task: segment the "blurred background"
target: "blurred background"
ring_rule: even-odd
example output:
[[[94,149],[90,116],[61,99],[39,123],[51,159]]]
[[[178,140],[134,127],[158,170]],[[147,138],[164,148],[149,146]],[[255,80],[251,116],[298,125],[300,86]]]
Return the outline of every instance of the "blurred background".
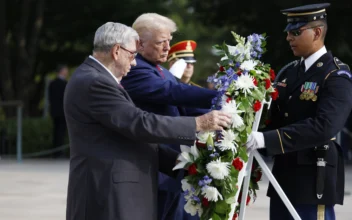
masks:
[[[195,65],[195,73],[192,80],[201,85],[206,86],[206,78],[216,72],[219,58],[212,53],[212,45],[225,43],[235,45],[230,31],[234,31],[243,36],[255,33],[267,33],[267,53],[263,56],[263,61],[271,64],[276,73],[282,66],[295,59],[285,39],[287,34],[283,32],[286,22],[286,17],[280,13],[280,9],[306,4],[324,2],[316,0],[293,0],[289,1],[273,0],[269,1],[251,0],[242,1],[232,0],[149,0],[101,0],[97,1],[87,0],[0,0],[0,155],[4,156],[16,154],[18,115],[22,115],[23,119],[20,123],[22,127],[21,139],[24,156],[50,156],[53,145],[53,123],[50,115],[49,90],[50,82],[56,78],[56,70],[59,64],[67,65],[70,74],[91,52],[93,39],[96,28],[108,21],[120,22],[130,26],[140,13],[155,12],[172,18],[178,24],[178,30],[175,34],[172,43],[182,40],[190,39],[195,40],[198,44],[195,54],[198,61]],[[333,4],[328,10],[328,20],[329,28],[326,43],[327,48],[337,57],[347,64],[352,65],[352,45],[350,24],[352,20],[351,8],[352,4],[351,0],[336,0],[328,2]],[[66,136],[63,142],[67,145],[68,141]],[[32,154],[43,151],[43,154]]]
[[[235,45],[230,30],[244,36],[254,33],[267,33],[267,52],[263,57],[264,63],[270,63],[273,69],[277,72],[286,64],[295,59],[285,39],[287,34],[283,32],[286,25],[286,18],[279,10],[306,4],[328,2],[333,3],[327,12],[329,28],[326,43],[327,49],[344,62],[352,67],[352,42],[351,38],[352,0],[319,1],[315,0],[272,0],[268,1],[256,0],[102,0],[0,0],[0,157],[0,219],[23,220],[48,220],[61,220],[65,218],[66,195],[68,171],[68,138],[61,112],[53,112],[49,109],[58,109],[57,105],[62,104],[62,90],[75,68],[91,53],[94,34],[96,29],[107,21],[119,22],[130,26],[141,13],[155,12],[173,19],[178,24],[178,30],[174,36],[172,44],[182,40],[195,40],[198,45],[195,53],[197,60],[192,81],[206,87],[206,78],[218,70],[217,63],[220,59],[212,53],[212,45],[225,43]],[[252,209],[248,212],[247,219],[268,219],[268,199],[265,195],[268,182],[265,177],[260,183],[258,198]],[[345,141],[346,163],[351,161],[350,149],[352,137],[352,119],[350,118],[340,140]],[[348,204],[352,204],[352,196],[346,196],[345,205],[337,207],[337,219],[351,219],[351,211]],[[346,195],[350,195],[352,188],[352,166],[346,166]]]

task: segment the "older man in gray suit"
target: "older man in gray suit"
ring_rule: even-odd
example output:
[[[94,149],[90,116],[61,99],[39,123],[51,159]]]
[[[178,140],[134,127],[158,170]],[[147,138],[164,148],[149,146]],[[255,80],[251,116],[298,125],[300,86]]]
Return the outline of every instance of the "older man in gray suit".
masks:
[[[136,65],[135,54],[138,35],[133,29],[122,24],[109,22],[98,28],[95,34],[93,56],[89,56],[75,71],[66,88],[64,102],[64,107],[69,133],[71,151],[66,220],[155,220],[157,216],[157,174],[158,170],[173,176],[172,167],[176,164],[177,153],[168,148],[162,148],[153,143],[171,143],[192,144],[195,138],[195,131],[220,130],[230,124],[230,115],[215,111],[199,117],[174,117],[160,116],[142,111],[135,106],[127,93],[119,83],[122,77],[129,72],[131,65]]]

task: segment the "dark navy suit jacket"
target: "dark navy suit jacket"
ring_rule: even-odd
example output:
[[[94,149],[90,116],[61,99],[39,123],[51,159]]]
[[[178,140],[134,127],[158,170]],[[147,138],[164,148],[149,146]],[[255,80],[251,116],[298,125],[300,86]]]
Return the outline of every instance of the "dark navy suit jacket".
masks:
[[[158,65],[153,64],[144,59],[139,53],[136,58],[137,63],[136,67],[132,67],[130,72],[122,79],[121,83],[128,92],[134,103],[140,108],[146,111],[162,115],[173,116],[197,115],[196,108],[200,111],[198,115],[203,114],[211,108],[211,100],[217,95],[216,91],[189,85],[178,82],[172,74],[166,69]],[[162,190],[170,192],[181,192],[180,179],[176,180],[159,173],[159,190]],[[180,147],[177,143],[166,145],[180,152]]]

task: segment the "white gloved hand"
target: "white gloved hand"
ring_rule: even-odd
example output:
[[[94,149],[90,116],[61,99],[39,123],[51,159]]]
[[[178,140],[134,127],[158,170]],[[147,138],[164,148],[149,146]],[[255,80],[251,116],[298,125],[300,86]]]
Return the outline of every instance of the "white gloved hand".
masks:
[[[187,66],[187,64],[184,59],[180,59],[176,61],[172,66],[169,71],[176,77],[179,79],[181,79],[184,72]]]
[[[247,141],[247,143],[245,144],[247,148],[247,152],[251,152],[250,151],[262,148],[265,148],[265,143],[263,133],[259,132],[252,132],[248,138]]]

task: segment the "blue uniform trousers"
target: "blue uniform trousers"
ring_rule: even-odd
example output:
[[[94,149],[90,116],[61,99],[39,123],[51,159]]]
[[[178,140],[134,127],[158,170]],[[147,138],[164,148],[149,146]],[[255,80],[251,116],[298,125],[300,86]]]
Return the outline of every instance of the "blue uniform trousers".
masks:
[[[284,204],[281,199],[277,197],[274,197],[270,199],[270,220],[293,220],[293,218]],[[322,219],[318,219],[318,205],[298,204],[292,204],[301,218],[303,220],[320,220]],[[335,216],[334,207],[333,205],[325,205],[325,208],[323,216],[324,216],[323,220],[335,220]]]

